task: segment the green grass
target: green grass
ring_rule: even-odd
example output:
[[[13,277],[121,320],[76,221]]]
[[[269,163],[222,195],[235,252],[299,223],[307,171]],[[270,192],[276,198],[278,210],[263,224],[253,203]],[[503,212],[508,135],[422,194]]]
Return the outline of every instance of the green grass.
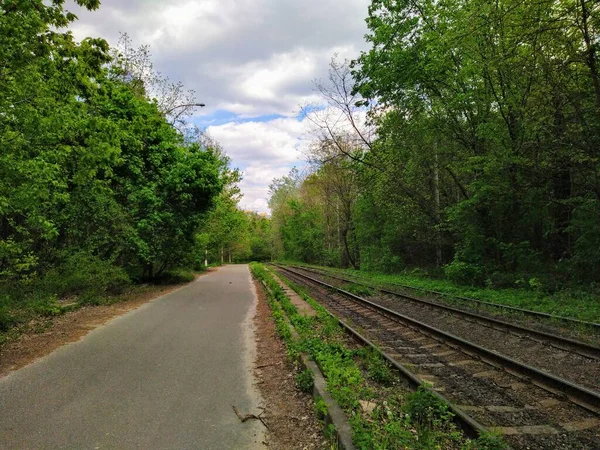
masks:
[[[345,333],[336,320],[301,288],[283,277],[279,277],[308,302],[318,314],[314,317],[307,317],[300,314],[268,270],[262,264],[250,264],[253,275],[268,286],[267,297],[278,332],[287,345],[289,357],[296,359],[300,353],[307,353],[319,366],[326,378],[328,392],[346,413],[353,431],[354,443],[358,449],[462,449],[490,449],[484,438],[473,441],[465,439],[452,420],[452,415],[447,406],[424,391],[412,393],[400,388],[400,380],[378,353],[366,348],[357,349],[348,347]],[[372,402],[376,405],[372,412],[362,411],[360,400]],[[319,414],[325,414],[327,406],[322,401],[315,404]],[[308,377],[303,375],[296,379],[302,385],[308,388]],[[287,321],[295,327],[299,339],[294,338]]]
[[[364,280],[377,285],[394,284],[399,284],[418,289],[423,289],[437,291],[452,296],[468,297],[493,303],[511,306],[591,322],[600,323],[600,296],[586,291],[571,289],[560,291],[552,294],[544,292],[542,288],[538,287],[534,289],[530,286],[526,288],[498,288],[466,286],[454,283],[448,280],[429,277],[419,271],[414,273],[408,272],[393,274],[387,274],[367,272],[350,269],[338,269],[318,267],[325,270],[352,278],[359,282]]]

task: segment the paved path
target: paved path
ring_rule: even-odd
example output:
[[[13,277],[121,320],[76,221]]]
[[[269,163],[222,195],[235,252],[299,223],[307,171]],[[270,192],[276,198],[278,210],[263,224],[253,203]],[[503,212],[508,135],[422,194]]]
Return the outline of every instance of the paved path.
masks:
[[[257,413],[259,399],[254,389],[251,366],[255,349],[251,320],[256,302],[247,265],[224,267],[179,290],[151,302],[93,331],[80,341],[60,348],[46,357],[0,380],[0,449],[145,449],[261,449],[263,425],[257,421],[240,422],[232,409],[233,404],[243,413]]]

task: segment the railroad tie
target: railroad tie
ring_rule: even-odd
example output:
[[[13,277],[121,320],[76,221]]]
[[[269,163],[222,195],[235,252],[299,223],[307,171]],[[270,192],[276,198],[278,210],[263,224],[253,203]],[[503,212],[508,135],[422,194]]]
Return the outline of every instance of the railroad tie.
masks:
[[[432,353],[432,356],[439,357],[444,357],[456,354],[456,351],[452,350],[450,350],[446,351],[437,353]],[[458,362],[467,363],[471,361],[469,361],[460,361]],[[450,365],[459,365],[461,364],[450,363]]]
[[[489,427],[490,431],[498,433],[504,435],[510,435],[529,434],[533,435],[550,434],[558,434],[559,430],[551,426],[547,425],[526,425],[528,426],[508,427]]]
[[[458,367],[463,366],[470,364],[480,363],[479,361],[473,360],[460,360],[462,361],[458,361],[449,363],[450,366],[454,366]]]
[[[561,427],[567,431],[581,431],[593,428],[600,427],[600,418],[590,418],[579,421],[568,422],[560,424]]]
[[[473,373],[473,377],[478,378],[489,378],[497,375],[499,371],[495,370],[490,370],[488,371],[479,372],[474,374]]]

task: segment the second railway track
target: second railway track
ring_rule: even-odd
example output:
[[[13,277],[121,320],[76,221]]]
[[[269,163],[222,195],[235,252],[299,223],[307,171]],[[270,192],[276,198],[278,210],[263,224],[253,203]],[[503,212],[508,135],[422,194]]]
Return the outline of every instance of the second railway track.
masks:
[[[600,391],[600,347],[554,334],[529,328],[502,320],[481,315],[468,311],[372,286],[368,286],[374,290],[373,294],[364,298],[370,301],[438,328],[510,357],[581,385],[593,390]],[[323,278],[340,288],[350,280],[302,268],[299,272]]]
[[[332,312],[364,331],[399,363],[412,369],[419,378],[430,383],[447,398],[488,428],[503,434],[512,446],[520,448],[569,448],[600,449],[600,420],[598,416],[600,405],[600,394],[571,382],[543,372],[468,342],[379,305],[370,302],[301,272],[280,267],[292,281],[310,288],[311,294]]]

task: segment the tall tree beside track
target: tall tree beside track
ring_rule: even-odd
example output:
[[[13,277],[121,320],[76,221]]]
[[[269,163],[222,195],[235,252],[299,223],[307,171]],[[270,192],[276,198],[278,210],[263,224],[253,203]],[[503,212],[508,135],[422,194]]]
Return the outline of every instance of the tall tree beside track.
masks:
[[[600,264],[600,146],[600,85],[599,66],[600,4],[592,0],[480,1],[372,0],[367,20],[369,49],[353,62],[353,97],[358,105],[367,109],[376,132],[367,149],[358,141],[354,149],[361,158],[352,158],[358,191],[351,218],[356,235],[357,259],[364,268],[394,270],[407,266],[443,266],[447,275],[456,281],[513,285],[516,280],[543,277],[550,288],[565,283],[598,281]],[[274,211],[274,223],[282,221]]]

